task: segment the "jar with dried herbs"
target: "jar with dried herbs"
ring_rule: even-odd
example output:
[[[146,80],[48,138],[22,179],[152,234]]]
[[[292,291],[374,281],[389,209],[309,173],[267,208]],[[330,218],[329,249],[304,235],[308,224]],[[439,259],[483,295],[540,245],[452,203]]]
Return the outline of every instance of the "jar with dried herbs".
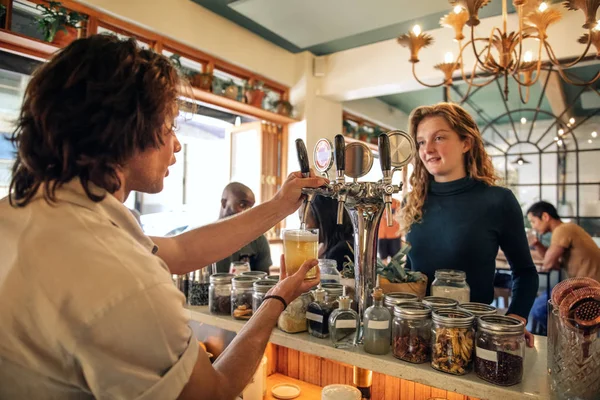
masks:
[[[431,360],[431,365],[435,369],[452,374],[459,375],[463,375],[469,372],[472,367],[472,359],[474,343],[474,331],[473,324],[474,316],[468,312],[449,309],[434,310],[432,315]]]
[[[393,334],[393,353],[395,357],[412,363],[422,363],[428,361],[430,357],[431,331],[431,308],[419,302],[407,302],[395,306],[394,311]]]
[[[384,295],[384,306],[390,311],[390,315],[394,315],[395,311],[395,306],[402,303],[411,302],[418,302],[420,301],[417,295],[412,293],[402,292],[389,292]]]
[[[312,298],[309,292],[301,294],[301,295],[290,303],[286,309],[280,314],[277,325],[279,329],[287,333],[297,333],[307,331],[307,319],[306,314],[308,306],[311,302]]]
[[[495,315],[497,316],[483,316],[479,318],[475,352],[475,371],[478,377],[496,385],[509,386],[521,382],[523,374],[524,356],[525,350],[524,323],[516,318]]]
[[[258,280],[257,278],[244,276],[235,276],[232,280],[231,303],[231,316],[235,319],[247,320],[251,318],[253,312],[252,309],[253,283]]]
[[[231,289],[232,287],[231,282],[234,275],[227,273],[216,273],[210,276],[209,297],[209,311],[214,314],[227,315],[231,315]]]

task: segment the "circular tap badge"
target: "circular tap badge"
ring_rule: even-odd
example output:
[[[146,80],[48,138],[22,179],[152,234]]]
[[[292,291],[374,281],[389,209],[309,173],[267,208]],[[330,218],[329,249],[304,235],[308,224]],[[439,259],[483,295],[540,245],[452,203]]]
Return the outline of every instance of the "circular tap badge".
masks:
[[[331,167],[333,163],[333,155],[332,146],[331,142],[327,139],[320,139],[316,144],[314,150],[313,156],[315,164],[315,168],[322,173],[326,173]]]

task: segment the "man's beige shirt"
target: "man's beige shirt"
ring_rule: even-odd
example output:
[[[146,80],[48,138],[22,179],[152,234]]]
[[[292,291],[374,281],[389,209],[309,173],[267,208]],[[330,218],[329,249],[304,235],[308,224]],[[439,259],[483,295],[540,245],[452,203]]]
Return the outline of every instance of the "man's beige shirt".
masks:
[[[143,232],[128,209],[110,194],[98,204],[88,198],[77,179],[56,191],[57,203],[49,204],[39,195],[24,208],[11,208],[7,198],[0,200],[0,399],[175,399],[189,379],[198,354],[198,345],[188,325],[189,314],[183,309],[184,297],[174,286],[167,265],[153,253],[155,245]]]
[[[589,277],[594,279],[600,281],[600,249],[586,231],[578,225],[571,223],[561,223],[552,233],[551,244],[560,246],[565,249],[564,257],[568,275],[570,277]]]

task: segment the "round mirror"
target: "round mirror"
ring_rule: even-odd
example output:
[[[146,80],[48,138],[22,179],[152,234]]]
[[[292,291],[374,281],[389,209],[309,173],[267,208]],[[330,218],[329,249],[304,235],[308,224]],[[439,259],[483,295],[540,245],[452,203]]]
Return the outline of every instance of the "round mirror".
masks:
[[[354,142],[345,146],[345,174],[350,177],[355,179],[366,175],[371,170],[373,163],[373,155],[370,149],[365,144]]]
[[[331,143],[328,139],[320,139],[316,144],[314,149],[313,156],[314,161],[316,170],[322,173],[326,174],[328,170],[332,167],[334,159],[332,149],[333,147]]]
[[[398,130],[397,130],[387,132],[390,141],[391,165],[395,168],[401,168],[408,164],[416,154],[416,146],[414,141],[408,133]]]

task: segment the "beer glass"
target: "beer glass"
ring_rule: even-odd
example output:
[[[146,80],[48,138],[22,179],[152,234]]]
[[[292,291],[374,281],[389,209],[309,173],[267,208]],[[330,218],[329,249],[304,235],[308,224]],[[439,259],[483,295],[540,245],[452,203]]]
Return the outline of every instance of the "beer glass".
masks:
[[[282,236],[284,247],[284,251],[285,263],[288,276],[294,274],[302,265],[305,261],[318,258],[318,229],[283,229]],[[316,270],[319,266],[315,266],[307,273],[305,279],[311,279],[316,277]]]

